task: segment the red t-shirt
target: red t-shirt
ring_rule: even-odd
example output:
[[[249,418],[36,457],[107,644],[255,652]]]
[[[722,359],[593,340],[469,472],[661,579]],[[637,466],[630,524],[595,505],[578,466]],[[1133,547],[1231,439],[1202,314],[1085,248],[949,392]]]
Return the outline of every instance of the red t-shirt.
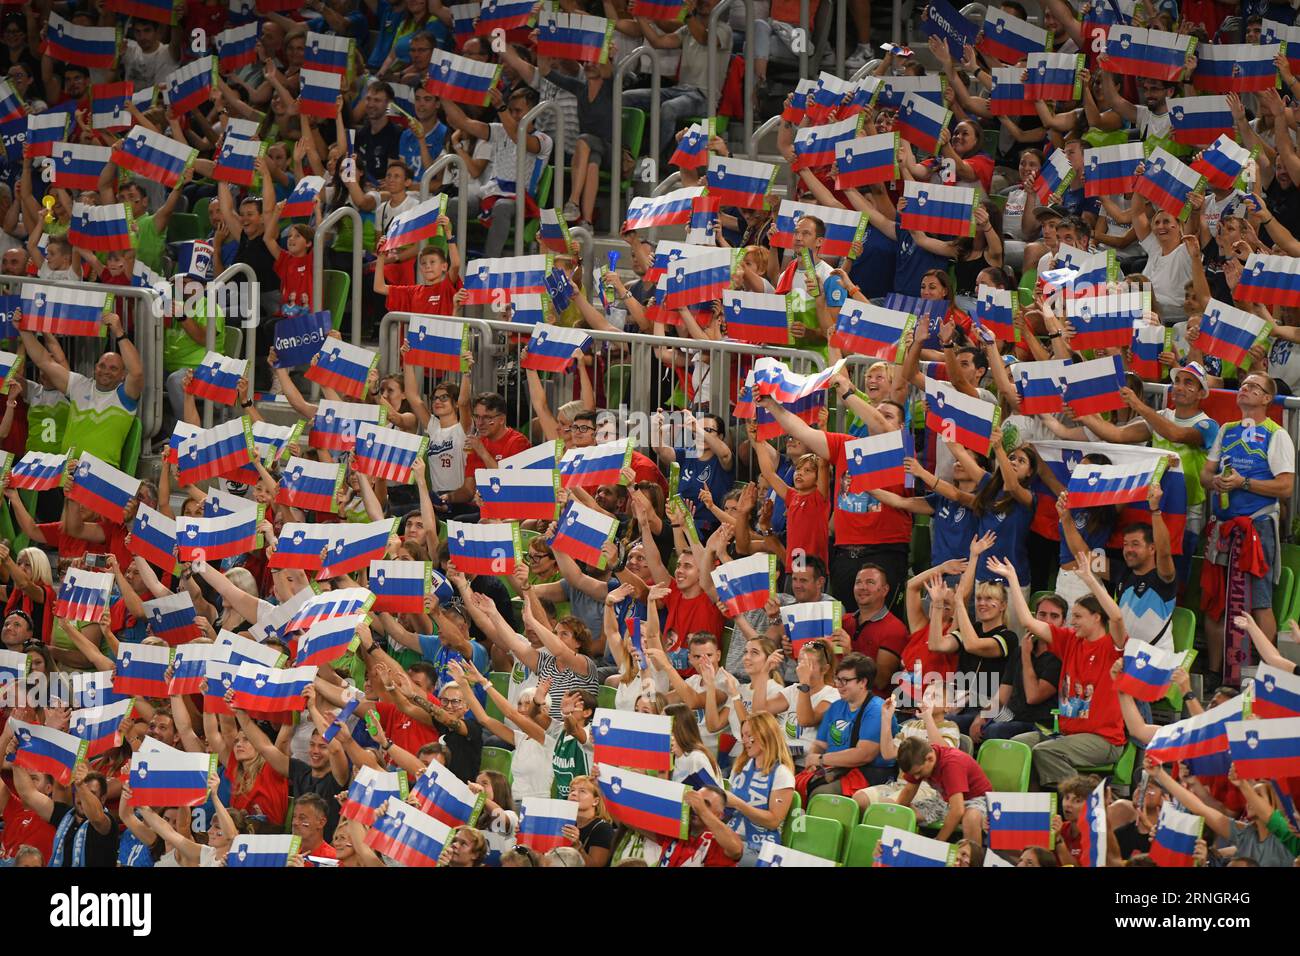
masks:
[[[786,571],[792,571],[797,554],[801,554],[805,557],[816,556],[825,564],[829,566],[829,526],[831,509],[830,502],[816,489],[809,492],[797,492],[792,487],[785,497],[786,511],[787,542]]]
[[[986,153],[982,152],[967,157],[963,160],[977,176],[981,187],[984,193],[988,194],[991,188],[991,180],[995,165],[993,158]]]
[[[837,545],[860,546],[875,544],[910,544],[912,532],[912,518],[910,513],[886,506],[867,493],[852,494],[849,490],[850,479],[844,447],[855,436],[828,432],[825,435],[835,475],[834,502],[834,519]],[[901,485],[886,489],[905,497],[908,491]]]
[[[52,850],[55,828],[22,802],[12,790],[3,811],[3,829],[0,833],[0,855],[11,860],[23,844],[33,846],[41,852],[44,863],[48,865]]]
[[[58,552],[58,558],[65,560],[76,561],[87,553],[89,542],[65,534],[62,520],[54,522],[40,523],[37,527],[45,541]]]
[[[308,853],[303,853],[304,859],[304,865],[308,867],[316,866],[318,865],[305,857],[312,856],[324,859],[332,859],[337,860],[337,855],[332,846],[329,842],[323,840],[316,848]]]
[[[86,551],[91,554],[112,553],[117,559],[120,567],[124,569],[129,567],[133,557],[126,546],[125,540],[129,532],[127,527],[100,517],[95,523],[101,530],[106,538],[103,544],[88,544]]]
[[[454,297],[461,287],[461,282],[445,276],[440,282],[429,285],[402,285],[390,286],[387,297],[387,306],[389,310],[438,315],[452,315],[455,306]]]
[[[644,454],[634,451],[629,462],[629,466],[634,472],[636,481],[655,482],[667,498],[669,490],[668,485],[661,471],[654,461]]]
[[[709,632],[720,640],[725,626],[725,618],[705,591],[692,598],[685,597],[675,579],[670,582],[670,591],[665,601],[667,615],[663,633],[664,650],[669,653],[686,648],[689,635],[698,632]]]
[[[992,790],[991,783],[977,761],[958,748],[948,746],[934,747],[936,759],[935,767],[928,779],[929,783],[939,794],[946,801],[956,794],[960,794],[967,800],[978,798]],[[920,778],[904,773],[903,778],[910,783],[920,783]]]
[[[1075,630],[1051,625],[1051,651],[1061,659],[1062,667],[1058,692],[1060,713],[1059,726],[1061,734],[1093,733],[1117,746],[1124,746],[1126,735],[1119,699],[1110,675],[1112,664],[1124,654],[1107,634],[1092,642],[1081,639]]]
[[[482,438],[483,445],[498,461],[529,450],[532,446],[526,437],[515,429],[507,428],[498,439]],[[472,478],[475,471],[481,468],[489,468],[488,464],[481,459],[478,454],[467,445],[465,473],[466,477]]]
[[[957,669],[959,655],[938,653],[929,649],[929,625],[928,623],[911,634],[901,656],[901,677],[900,686],[905,690],[903,704],[910,705],[921,700],[921,692],[925,686],[938,680],[945,680]]]
[[[275,273],[279,277],[282,296],[282,306],[300,306],[310,308],[312,304],[313,278],[311,255],[293,256],[282,250],[275,264]]]
[[[857,614],[846,615],[844,619],[844,629],[851,637],[852,650],[878,662],[879,651],[883,649],[892,653],[901,660],[909,639],[909,635],[903,622],[892,612],[885,610],[879,619],[859,623]]]
[[[710,833],[706,831],[697,839],[686,841],[676,840],[665,846],[663,856],[660,861],[660,866],[675,867],[735,867],[739,861],[729,858]]]
[[[420,723],[404,713],[393,704],[383,701],[376,703],[376,710],[384,733],[393,744],[414,755],[424,746],[440,739],[441,734],[437,728]],[[437,700],[431,696],[429,700]]]
[[[283,826],[288,808],[289,798],[288,779],[275,771],[270,765],[264,763],[249,791],[237,794],[234,790],[239,763],[232,758],[225,768],[225,774],[232,784],[230,807],[243,810],[250,815],[264,815],[272,825]]]

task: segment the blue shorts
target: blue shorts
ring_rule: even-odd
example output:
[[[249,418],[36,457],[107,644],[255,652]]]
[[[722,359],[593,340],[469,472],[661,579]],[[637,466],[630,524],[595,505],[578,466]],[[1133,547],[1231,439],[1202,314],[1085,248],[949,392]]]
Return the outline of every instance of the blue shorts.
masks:
[[[1272,566],[1276,553],[1276,536],[1273,520],[1269,517],[1255,518],[1253,523],[1259,538],[1262,551],[1269,566],[1269,572],[1262,578],[1250,576],[1250,609],[1257,610],[1272,607],[1274,588]]]

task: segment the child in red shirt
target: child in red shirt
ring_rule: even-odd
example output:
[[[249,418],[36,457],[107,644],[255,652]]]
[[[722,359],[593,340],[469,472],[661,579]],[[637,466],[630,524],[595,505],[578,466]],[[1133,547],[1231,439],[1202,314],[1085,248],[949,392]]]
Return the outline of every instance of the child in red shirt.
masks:
[[[407,311],[416,313],[438,315],[455,315],[459,313],[459,304],[455,297],[462,287],[460,276],[459,249],[455,243],[448,242],[448,252],[433,246],[423,249],[418,258],[422,284],[389,286],[383,268],[375,268],[374,291],[381,296],[387,296],[387,310],[392,311]],[[441,234],[450,237],[450,221],[444,216],[437,220]]]
[[[312,256],[311,252],[314,236],[313,230],[308,226],[298,223],[291,227],[286,241],[287,251],[281,248],[276,237],[276,226],[281,203],[268,221],[265,241],[275,261],[275,271],[280,281],[282,308],[297,307],[311,309],[314,284]]]
[[[829,530],[831,511],[829,496],[829,467],[826,461],[813,454],[805,454],[796,461],[792,487],[779,477],[774,468],[775,456],[768,452],[767,442],[758,442],[755,423],[749,422],[748,428],[751,445],[756,447],[762,476],[772,490],[785,502],[787,535],[786,572],[794,571],[807,557],[816,557],[829,567]]]

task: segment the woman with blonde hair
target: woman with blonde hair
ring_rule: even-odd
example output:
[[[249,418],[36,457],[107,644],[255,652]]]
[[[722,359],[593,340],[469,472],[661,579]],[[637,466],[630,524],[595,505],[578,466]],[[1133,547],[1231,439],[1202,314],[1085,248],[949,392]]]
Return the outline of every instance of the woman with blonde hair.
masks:
[[[14,559],[7,543],[0,543],[0,564],[4,566],[5,575],[13,585],[4,609],[5,616],[16,610],[24,611],[32,620],[34,634],[39,636],[44,643],[50,643],[56,594],[53,584],[51,564],[44,551],[34,546],[22,549]]]
[[[697,772],[706,771],[718,778],[720,773],[717,761],[704,745],[694,711],[684,704],[674,703],[665,708],[664,713],[673,718],[671,748],[674,757],[672,776],[673,782],[682,782]]]
[[[746,841],[740,866],[755,866],[763,843],[769,841],[779,842],[781,829],[791,806],[795,784],[793,763],[779,723],[771,713],[759,712],[751,715],[744,723],[741,730],[743,753],[730,777],[730,789],[726,795],[727,806],[736,812],[729,825]]]
[[[804,757],[816,739],[821,720],[829,706],[840,698],[830,679],[836,656],[829,641],[816,639],[807,642],[800,648],[796,663],[797,683],[779,689],[780,699],[771,697],[765,706],[758,708],[774,715],[782,727],[786,745],[797,768],[802,766]],[[755,694],[760,693],[756,681]]]
[[[586,866],[593,867],[603,867],[608,864],[614,839],[612,820],[605,806],[603,796],[594,776],[575,776],[570,783],[568,799],[578,804],[576,824],[570,824],[563,827],[562,834],[573,843],[573,849],[581,855]]]
[[[206,746],[211,751],[213,747],[231,784],[230,808],[244,811],[251,817],[262,817],[274,827],[282,827],[287,813],[289,800],[288,780],[269,765],[243,730],[238,730],[233,720],[219,717],[210,711],[203,715]],[[179,732],[188,720],[177,721]]]

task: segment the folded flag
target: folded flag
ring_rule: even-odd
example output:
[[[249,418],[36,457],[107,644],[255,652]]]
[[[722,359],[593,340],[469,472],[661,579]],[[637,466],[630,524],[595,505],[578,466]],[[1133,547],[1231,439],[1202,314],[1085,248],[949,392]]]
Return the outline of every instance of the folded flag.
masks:
[[[876,87],[872,105],[877,109],[900,109],[906,97],[913,93],[937,105],[942,105],[947,84],[946,76],[939,74],[929,74],[918,76],[884,76]]]
[[[144,620],[151,635],[172,646],[182,645],[194,640],[200,636],[193,599],[187,590],[163,596],[163,597],[144,602]]]
[[[345,75],[349,72],[355,41],[352,37],[309,31],[306,36],[304,66],[317,70]]]
[[[851,80],[841,78],[831,73],[821,72],[814,87],[810,92],[806,100],[806,116],[814,124],[821,124],[826,122],[830,114],[846,104],[857,89]]]
[[[176,521],[142,502],[138,505],[127,547],[129,552],[143,558],[161,571],[171,572],[176,566]]]
[[[229,663],[229,651],[225,646],[205,643],[192,642],[175,648],[172,664],[172,674],[167,690],[168,697],[202,693],[202,683],[207,677],[207,666],[209,661],[224,663]]]
[[[1053,150],[1046,158],[1035,181],[1035,191],[1041,205],[1058,201],[1070,187],[1075,178],[1075,172],[1064,150]]]
[[[52,286],[42,288],[34,287],[30,297],[26,291],[22,295],[19,321],[22,329],[26,331],[78,336],[103,336],[105,329],[104,318],[112,307],[113,297],[110,292],[86,291]]]
[[[197,150],[153,130],[136,125],[114,146],[112,154],[113,163],[142,177],[159,183],[168,188],[174,187],[197,157]]]
[[[743,251],[729,248],[718,248],[692,252],[676,262],[673,268],[666,274],[667,288],[663,303],[664,307],[670,309],[687,308],[716,299],[730,286],[735,265]]]
[[[50,56],[53,61],[83,66],[89,70],[112,70],[116,67],[121,38],[121,27],[104,27],[75,24],[54,12],[50,12],[45,33],[45,42],[41,52]]]
[[[778,168],[773,164],[709,153],[708,158],[707,176],[708,197],[724,205],[748,209],[766,209]],[[655,281],[646,276],[646,281]]]
[[[136,644],[121,643],[118,648],[112,689],[115,694],[151,698],[161,698],[167,696],[168,681],[165,674],[172,661],[173,648],[164,645]]]
[[[282,218],[309,218],[314,214],[317,199],[324,186],[324,178],[317,176],[305,176],[299,179],[289,197],[285,200],[281,213]]]
[[[949,125],[952,115],[950,110],[917,93],[907,93],[903,98],[895,120],[895,130],[921,153],[929,155],[938,155],[940,133]]]
[[[1081,834],[1081,848],[1080,861],[1083,866],[1098,868],[1106,866],[1108,824],[1105,791],[1108,781],[1103,778],[1089,796],[1079,815],[1078,828]]]
[[[140,806],[159,807],[192,807],[201,805],[208,800],[208,777],[217,771],[217,758],[215,754],[186,752],[169,747],[146,752],[142,749],[132,755],[129,772],[133,803]]]
[[[742,290],[725,290],[721,295],[727,339],[755,344],[789,345],[792,302],[788,296]]]
[[[104,706],[75,710],[70,715],[68,728],[70,733],[87,744],[85,759],[93,760],[107,753],[122,743],[120,728],[122,722],[130,712],[134,702],[132,698],[125,698]]]
[[[1103,69],[1118,74],[1156,79],[1168,82],[1176,80],[1185,72],[1188,60],[1196,45],[1196,37],[1116,23],[1110,26],[1099,62]]]
[[[375,598],[373,608],[377,612],[400,613],[419,613],[423,611],[426,596],[433,594],[433,563],[404,560],[372,560],[369,565],[367,583]]]
[[[254,63],[257,58],[257,47],[261,26],[260,21],[256,20],[239,26],[230,27],[217,34],[213,40],[218,56],[220,70],[223,75],[230,75],[242,67]]]
[[[1084,188],[1086,197],[1122,195],[1133,192],[1137,182],[1137,167],[1145,161],[1143,143],[1137,142],[1089,148],[1085,152]]]
[[[591,342],[591,337],[581,329],[542,325],[535,325],[526,347],[526,352],[520,364],[522,368],[545,372],[562,373],[568,370],[572,363]]]
[[[1238,285],[1233,294],[1236,301],[1269,305],[1300,306],[1300,259],[1282,255],[1267,255],[1252,253],[1246,260]]]
[[[180,484],[186,485],[213,478],[224,476],[252,463],[255,454],[251,418],[232,418],[223,424],[207,429],[201,429],[193,436],[182,441],[177,450],[177,462]]]
[[[254,139],[245,139],[227,135],[223,140],[221,149],[217,156],[212,175],[213,179],[245,187],[251,186],[255,176],[257,160],[266,153],[268,145],[265,141]]]
[[[247,375],[249,360],[225,356],[218,352],[208,351],[201,362],[193,371],[193,377],[186,390],[190,394],[233,408],[237,404],[239,382]]]
[[[0,78],[0,126],[4,126],[12,122],[16,122],[25,119],[27,112],[22,97],[17,93],[7,79]]]
[[[1300,775],[1300,717],[1244,720],[1228,723],[1226,729],[1231,759],[1239,778],[1245,780],[1263,779],[1280,780]]]
[[[439,233],[439,220],[446,213],[447,198],[443,193],[428,199],[394,217],[384,235],[381,251],[401,248],[437,237]]]
[[[53,166],[53,185],[72,191],[97,190],[101,174],[110,161],[112,152],[109,147],[89,146],[76,143],[58,142],[51,147],[50,155]],[[129,236],[127,245],[120,248],[130,248]]]
[[[1053,33],[1000,9],[994,8],[988,11],[977,44],[977,49],[1006,63],[1017,64],[1025,61],[1029,54],[1050,49]]]
[[[905,453],[903,431],[886,432],[850,441],[845,444],[846,469],[850,478],[849,493],[860,494],[874,489],[891,488],[904,484],[905,472],[904,463]]]
[[[461,322],[422,316],[413,316],[406,334],[406,340],[409,348],[402,356],[402,361],[406,364],[445,371],[464,371],[464,352],[468,350],[469,327]]]
[[[675,839],[686,839],[689,821],[689,809],[684,800],[685,786],[665,779],[654,777],[598,762],[598,782],[608,810],[614,819],[631,827]]]
[[[990,70],[991,82],[988,97],[988,109],[991,114],[997,116],[1023,116],[1032,115],[1035,111],[1034,102],[1028,96],[1025,83],[1022,78],[1025,72],[1021,67],[997,67]]]
[[[87,756],[88,743],[72,734],[40,724],[30,723],[11,717],[6,726],[11,729],[18,746],[12,758],[13,765],[24,768],[36,774],[50,774],[61,787],[70,785],[73,771],[78,763]]]
[[[974,212],[979,196],[979,189],[975,187],[923,183],[909,180],[904,183],[905,206],[900,213],[901,228],[921,230],[938,235],[974,237],[976,228]]]
[[[1075,333],[1070,348],[1081,351],[1125,346],[1130,344],[1135,325],[1143,322],[1143,316],[1150,306],[1150,291],[1107,293],[1095,296],[1071,298],[1066,300],[1067,317]]]
[[[374,821],[385,802],[391,799],[399,803],[404,803],[407,795],[407,776],[404,771],[384,772],[362,764],[357,770],[339,814],[341,818],[355,821],[368,828]]]
[[[1026,64],[1024,91],[1031,102],[1038,100],[1079,100],[1082,92],[1080,73],[1085,64],[1085,56],[1080,54],[1037,52],[1029,55]]]
[[[29,114],[26,118],[26,131],[25,150],[28,155],[34,157],[51,156],[57,144],[68,139],[72,117],[72,113],[61,111],[51,111],[37,114]]]
[[[400,484],[408,483],[414,463],[426,455],[429,437],[368,423],[358,426],[353,457],[351,467],[357,472]]]
[[[1076,416],[1092,414],[1125,408],[1123,399],[1119,393],[1126,381],[1122,357],[1117,354],[1084,362],[1073,362],[1065,366],[1064,375],[1066,380],[1065,401]]]
[[[987,794],[988,809],[989,847],[993,850],[1018,852],[1032,846],[1050,849],[1055,845],[1051,822],[1057,808],[1057,795],[1053,793],[992,792]]]
[[[212,98],[212,93],[217,72],[217,57],[209,55],[195,59],[176,70],[161,83],[165,101],[174,115],[180,116],[198,109]]]
[[[776,591],[777,563],[775,555],[767,554],[757,554],[726,562],[713,569],[710,573],[720,603],[725,606],[725,613],[731,619],[744,613],[762,608]]]
[[[1252,714],[1262,718],[1280,718],[1300,716],[1300,675],[1278,669],[1269,664],[1261,663],[1257,669],[1253,684],[1254,699],[1252,706]]]
[[[766,840],[762,842],[758,858],[755,867],[808,868],[834,867],[838,864],[833,860],[802,851],[783,846],[777,840]],[[791,828],[797,825],[797,817]]]
[[[957,846],[891,826],[884,826],[879,839],[879,866],[893,868],[932,868],[953,866],[958,852]]]
[[[1249,150],[1239,145],[1232,139],[1230,134],[1222,134],[1196,158],[1191,165],[1192,170],[1204,176],[1211,187],[1222,189],[1230,189],[1236,187],[1245,165],[1255,154],[1255,150]]]
[[[1238,696],[1196,715],[1174,723],[1158,727],[1148,743],[1147,755],[1161,764],[1180,762],[1227,752],[1229,748],[1228,727],[1243,720],[1244,698]]]
[[[178,559],[184,563],[198,559],[213,561],[246,553],[261,547],[261,535],[258,530],[264,514],[264,506],[259,505],[257,509],[212,517],[196,517],[184,516],[176,519]]]
[[[507,470],[514,469],[535,469],[554,470],[558,468],[559,459],[564,454],[564,446],[562,441],[557,439],[545,442],[533,447],[528,450],[498,461],[499,468]]]
[[[786,605],[780,609],[785,631],[791,645],[793,656],[797,658],[802,647],[810,641],[818,640],[830,641],[835,631],[841,628],[843,611],[841,603],[835,599]]]
[[[419,809],[448,827],[474,826],[486,802],[485,793],[473,791],[449,769],[437,761],[431,761],[425,772],[415,780],[411,792]]]
[[[1015,343],[1016,339],[1015,320],[1018,313],[1018,296],[1014,290],[1006,289],[980,284],[977,290],[976,302],[973,318],[977,326],[988,331],[994,341],[1009,342]]]
[[[372,559],[382,558],[391,537],[395,535],[399,519],[392,518],[369,522],[343,522],[329,526],[327,551],[324,556],[324,564],[317,577],[322,579],[335,577],[367,567]]]
[[[384,812],[376,816],[365,837],[366,846],[406,867],[435,867],[445,845],[451,839],[452,829],[438,819],[403,802],[390,799],[384,805]]]
[[[1184,665],[1186,653],[1166,650],[1131,637],[1124,646],[1123,669],[1114,682],[1116,690],[1146,702],[1154,702],[1166,696],[1170,687],[1174,670]]]
[[[575,487],[593,488],[601,485],[626,483],[620,472],[630,465],[633,448],[630,438],[594,446],[570,449],[564,453],[559,465],[561,486],[566,488]]]
[[[459,103],[481,107],[489,104],[491,91],[498,83],[501,73],[500,64],[485,63],[444,50],[436,50],[431,58],[426,88],[435,95]]]
[[[303,666],[290,668],[270,669],[256,663],[242,662],[236,672],[233,685],[234,695],[232,703],[236,708],[264,713],[297,712],[304,708],[302,693],[314,681],[318,668],[314,666]]]
[[[1166,377],[1165,367],[1160,364],[1159,357],[1167,347],[1172,352],[1172,330],[1160,325],[1149,325],[1143,324],[1133,327],[1133,339],[1130,346],[1132,371],[1145,381],[1157,382]]]
[[[841,139],[835,143],[835,156],[836,188],[859,187],[896,181],[899,177],[898,147],[900,136],[895,132]]]
[[[361,398],[368,392],[370,374],[378,367],[379,353],[348,342],[340,338],[328,337],[323,344],[320,351],[305,373],[307,379],[353,398]]]
[[[476,470],[474,474],[475,487],[482,500],[481,517],[488,520],[533,520],[552,521],[556,519],[559,482],[558,472],[554,470],[505,468]]]
[[[1196,843],[1201,837],[1205,821],[1201,816],[1176,809],[1171,803],[1166,801],[1160,807],[1156,832],[1150,846],[1149,854],[1153,861],[1162,867],[1190,867],[1194,865]]]
[[[805,127],[796,132],[793,146],[796,156],[791,166],[792,170],[824,168],[832,165],[836,159],[836,149],[838,144],[852,141],[858,137],[865,119],[863,113],[859,115],[828,124]]]
[[[63,485],[66,472],[67,456],[35,451],[29,451],[19,460],[13,464],[10,474],[10,486],[20,490],[44,491]]]
[[[522,801],[516,843],[543,854],[558,847],[572,845],[562,830],[567,826],[577,826],[577,803],[570,800],[560,800],[531,796]],[[639,9],[642,0],[634,0]]]
[[[1215,356],[1244,370],[1249,368],[1251,363],[1250,351],[1255,345],[1267,343],[1274,323],[1255,314],[1226,304],[1212,298],[1205,307],[1200,321],[1196,347],[1205,354]]]
[[[778,209],[776,227],[770,238],[770,245],[774,248],[793,249],[793,233],[798,220],[807,215],[817,218],[825,225],[826,231],[820,252],[823,257],[840,257],[848,255],[855,244],[860,244],[865,236],[867,220],[865,214],[852,210],[822,206],[813,203],[783,199]]]
[[[945,441],[956,442],[969,449],[985,455],[989,453],[992,432],[1000,420],[1000,409],[994,404],[963,393],[949,384],[925,377],[926,427]]]
[[[686,225],[689,221],[693,200],[705,194],[705,186],[679,188],[659,196],[633,198],[629,204],[623,230],[624,232],[666,225]]]
[[[313,594],[310,587],[301,592],[304,598],[292,612],[285,615],[283,627],[277,627],[281,636],[308,629],[320,620],[368,612],[374,603],[374,595],[367,588],[340,588],[319,594]],[[254,647],[261,647],[254,642]]]
[[[1202,43],[1197,50],[1197,66],[1190,80],[1196,89],[1211,93],[1246,92],[1260,92],[1273,89],[1278,79],[1275,60],[1283,45],[1277,42],[1267,43],[1262,40],[1257,43]]]
[[[224,699],[225,694],[232,689],[235,675],[239,665],[227,659],[212,658],[205,662],[205,675],[206,687],[203,700],[205,712],[228,715],[232,713],[229,706]]]
[[[302,839],[296,835],[278,834],[269,835],[252,835],[236,837],[227,853],[225,864],[227,868],[281,868],[288,867],[291,859],[298,854]]]
[[[475,30],[477,36],[490,36],[495,29],[510,30],[532,24],[535,4],[532,0],[483,0]]]
[[[386,425],[388,411],[382,406],[324,399],[317,403],[317,411],[309,438],[309,446],[334,451],[353,451],[358,430],[363,423]]]
[[[596,761],[618,767],[669,774],[672,769],[672,717],[667,715],[645,714],[631,711],[601,708],[596,710],[591,723],[591,731]]]
[[[358,628],[366,623],[367,615],[360,614],[333,618],[317,622],[297,639],[297,652],[294,666],[326,666],[356,649],[359,643]]]
[[[1220,137],[1230,137],[1235,129],[1235,122],[1225,96],[1206,95],[1180,98],[1172,98],[1168,101],[1172,130],[1171,136],[1175,142],[1192,145],[1203,145],[1211,143]]]
[[[619,525],[616,518],[585,505],[576,499],[570,499],[559,517],[554,535],[550,541],[551,549],[567,555],[575,560],[603,570],[607,561],[602,549],[613,539]]]
[[[1204,190],[1205,181],[1203,177],[1162,148],[1157,146],[1145,162],[1143,176],[1138,180],[1135,191],[1156,206],[1182,221],[1190,214],[1190,194]]]
[[[512,573],[522,553],[522,544],[518,522],[498,524],[472,524],[453,521],[447,521],[447,540],[451,556],[458,570],[466,574],[508,575]]]
[[[91,206],[74,200],[72,216],[67,235],[68,240],[75,246],[85,250],[97,252],[121,251],[133,248],[134,242],[131,227],[131,215],[127,206],[121,203]]]
[[[126,474],[86,452],[81,452],[79,462],[66,491],[67,497],[79,502],[97,514],[119,523],[123,522],[126,508],[138,492],[142,480]]]

